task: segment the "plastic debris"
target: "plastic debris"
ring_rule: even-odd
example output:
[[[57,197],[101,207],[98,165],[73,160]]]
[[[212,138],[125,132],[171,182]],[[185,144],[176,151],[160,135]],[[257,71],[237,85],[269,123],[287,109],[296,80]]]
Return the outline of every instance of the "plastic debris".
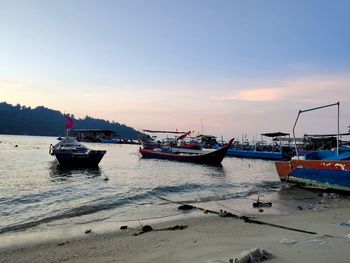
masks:
[[[232,212],[228,212],[225,210],[220,210],[219,215],[221,217],[231,217],[238,218],[238,216],[234,214],[230,213]]]
[[[274,256],[265,250],[260,248],[251,248],[253,249],[241,252],[240,256],[232,258],[227,261],[216,259],[209,260],[208,263],[259,263],[273,257]]]
[[[92,231],[93,230],[89,229],[85,231],[85,234],[91,233]]]
[[[298,241],[297,240],[289,239],[283,239],[279,241],[279,244],[284,244],[293,245],[297,243]]]
[[[274,256],[265,250],[260,248],[252,248],[251,250],[243,251],[239,257],[235,258],[229,260],[230,263],[259,263],[265,260],[269,259],[273,257]]]
[[[188,227],[187,225],[176,225],[172,227],[169,227],[165,230],[182,230]]]
[[[127,229],[129,227],[127,226],[121,226],[120,229],[123,230]]]
[[[279,241],[279,244],[293,245],[297,245],[311,243],[318,243],[320,245],[324,245],[328,242],[321,240],[317,239],[313,239],[299,240],[301,241],[290,239],[281,239],[283,240]]]
[[[348,222],[344,222],[340,223],[341,226],[350,227],[350,221],[346,221]]]

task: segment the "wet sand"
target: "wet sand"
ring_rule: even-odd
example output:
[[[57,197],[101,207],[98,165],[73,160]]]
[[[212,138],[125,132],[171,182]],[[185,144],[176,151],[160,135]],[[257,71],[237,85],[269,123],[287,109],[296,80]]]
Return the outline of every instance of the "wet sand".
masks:
[[[345,196],[338,196],[334,197],[330,195],[319,196],[319,193],[304,191],[300,194],[299,190],[291,190],[286,193],[274,193],[260,198],[264,200],[272,200],[272,208],[263,208],[263,213],[251,207],[251,202],[245,206],[246,210],[243,214],[248,215],[257,220],[269,223],[307,231],[315,234],[305,233],[281,228],[269,225],[247,223],[242,220],[229,217],[221,217],[206,211],[198,210],[191,212],[191,217],[155,223],[142,222],[143,226],[149,223],[154,230],[140,235],[141,227],[131,227],[106,234],[96,234],[93,229],[82,238],[42,242],[38,244],[14,245],[0,250],[0,262],[136,262],[168,263],[177,262],[227,262],[231,259],[240,255],[242,251],[249,250],[253,248],[262,248],[272,254],[273,258],[265,262],[349,262],[350,250],[350,198]],[[206,203],[206,209],[218,211],[224,208],[229,212],[239,214],[232,209],[239,207],[241,213],[244,206],[236,203],[243,201],[229,200],[224,202]],[[182,229],[178,226],[187,226]]]

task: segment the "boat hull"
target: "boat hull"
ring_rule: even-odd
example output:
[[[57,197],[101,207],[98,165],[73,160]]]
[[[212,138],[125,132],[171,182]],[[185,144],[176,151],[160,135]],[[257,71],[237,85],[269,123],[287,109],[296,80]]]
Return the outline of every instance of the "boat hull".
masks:
[[[230,149],[227,151],[227,155],[229,156],[243,158],[265,159],[268,160],[286,160],[291,159],[288,157],[284,154],[280,152],[259,151],[240,150],[238,149]]]
[[[103,157],[106,152],[107,151],[95,150],[90,150],[89,152],[85,153],[76,153],[69,151],[60,151],[58,150],[53,153],[60,165],[64,166],[75,167],[89,167],[98,166]]]
[[[288,162],[276,162],[276,168],[281,181],[286,181],[301,185],[312,186],[320,188],[332,189],[337,190],[346,191],[350,192],[350,161],[339,161],[317,160],[292,160]]]

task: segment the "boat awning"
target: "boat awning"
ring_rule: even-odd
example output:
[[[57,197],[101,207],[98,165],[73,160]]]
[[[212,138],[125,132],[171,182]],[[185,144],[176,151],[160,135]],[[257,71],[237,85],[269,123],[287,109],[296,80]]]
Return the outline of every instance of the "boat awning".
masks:
[[[304,137],[314,137],[323,138],[336,137],[337,135],[338,134],[305,134]],[[347,136],[350,135],[350,133],[341,133],[338,135],[343,136]]]
[[[204,138],[213,139],[218,138],[216,136],[208,135],[198,135],[197,138]]]
[[[73,129],[74,132],[87,132],[100,133],[98,132],[102,133],[106,133],[115,134],[118,132],[114,131],[105,129]]]
[[[155,133],[168,133],[179,134],[183,134],[187,132],[177,131],[173,131],[157,130],[149,130],[143,129],[144,132]]]
[[[261,134],[262,136],[271,137],[278,137],[283,136],[287,136],[291,135],[289,133],[277,132],[273,132],[271,133],[267,133]]]

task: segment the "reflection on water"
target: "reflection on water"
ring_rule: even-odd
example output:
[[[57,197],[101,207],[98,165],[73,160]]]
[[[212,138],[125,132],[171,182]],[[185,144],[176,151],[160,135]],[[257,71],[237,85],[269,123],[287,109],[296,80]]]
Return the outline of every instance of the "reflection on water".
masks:
[[[209,173],[208,174],[208,175],[216,177],[224,177],[226,173],[226,171],[223,165],[221,164],[219,165],[211,166],[207,166],[207,169]]]
[[[87,178],[93,178],[99,176],[102,174],[101,170],[99,166],[93,167],[68,167],[62,166],[56,161],[51,161],[49,167],[49,174],[52,180],[55,181],[65,181],[69,180],[73,177],[78,176],[83,176]]]

